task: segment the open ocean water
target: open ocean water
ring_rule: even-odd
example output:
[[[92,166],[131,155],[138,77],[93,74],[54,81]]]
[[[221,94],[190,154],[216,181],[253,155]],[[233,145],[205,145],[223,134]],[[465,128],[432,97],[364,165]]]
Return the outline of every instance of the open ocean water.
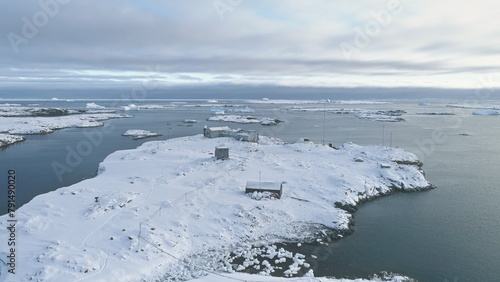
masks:
[[[355,215],[355,232],[350,236],[328,246],[320,246],[307,250],[312,254],[320,254],[314,266],[316,276],[363,277],[381,271],[389,271],[407,275],[422,281],[499,281],[500,277],[500,169],[500,116],[474,116],[471,109],[446,108],[446,104],[455,103],[460,101],[436,101],[426,106],[419,106],[417,101],[393,101],[389,104],[365,105],[326,105],[337,108],[356,108],[382,110],[401,109],[407,111],[404,122],[390,123],[359,119],[352,115],[311,112],[290,111],[283,108],[291,105],[271,104],[247,104],[243,101],[224,101],[220,103],[247,105],[256,110],[248,115],[283,119],[283,123],[271,127],[205,121],[211,115],[209,106],[205,108],[206,100],[195,101],[155,101],[135,102],[135,104],[169,104],[175,102],[178,107],[170,110],[145,110],[124,112],[136,117],[105,121],[106,128],[74,128],[59,130],[51,134],[26,136],[27,140],[0,150],[0,172],[5,176],[8,169],[17,169],[17,202],[20,206],[40,194],[95,176],[99,163],[108,155],[117,150],[134,148],[145,142],[202,133],[203,125],[216,126],[227,125],[233,128],[255,129],[261,134],[280,138],[287,142],[294,142],[304,136],[318,143],[331,143],[336,146],[348,141],[363,145],[381,145],[401,147],[417,154],[423,161],[427,179],[439,188],[430,191],[414,193],[400,193],[363,204]],[[72,171],[57,176],[53,168],[54,163],[68,164],[68,153],[89,140],[89,136],[101,136],[102,140],[91,147],[91,152],[79,160],[73,159]],[[17,101],[7,102],[25,104],[38,103],[44,107],[83,108],[89,101]],[[137,140],[120,135],[129,129],[143,129],[162,133],[160,137]],[[417,115],[418,112],[444,112],[455,112],[455,116],[437,116]],[[117,105],[112,101],[92,101],[109,108]],[[1,214],[6,214],[6,201],[0,201]],[[196,125],[183,123],[183,119],[197,119]],[[321,104],[298,106],[322,108]],[[233,113],[241,116],[248,113]]]

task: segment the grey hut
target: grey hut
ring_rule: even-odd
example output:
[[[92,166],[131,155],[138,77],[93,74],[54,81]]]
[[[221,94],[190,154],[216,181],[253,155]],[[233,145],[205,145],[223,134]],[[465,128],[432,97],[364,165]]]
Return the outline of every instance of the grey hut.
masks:
[[[282,182],[269,182],[251,181],[247,181],[246,187],[245,189],[245,193],[262,192],[269,192],[274,193],[279,197],[277,198],[281,198],[283,193],[283,187]]]
[[[215,150],[215,157],[218,161],[219,160],[223,159],[221,160],[229,159],[229,148],[225,147],[216,147]]]

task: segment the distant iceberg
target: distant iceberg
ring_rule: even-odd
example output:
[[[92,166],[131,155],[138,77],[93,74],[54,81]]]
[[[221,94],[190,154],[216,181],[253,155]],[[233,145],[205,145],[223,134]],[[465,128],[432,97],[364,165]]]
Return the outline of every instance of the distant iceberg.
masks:
[[[256,111],[251,108],[247,106],[245,107],[237,107],[232,110],[235,112],[243,112],[252,113]]]
[[[500,115],[500,113],[498,111],[492,110],[482,110],[478,111],[475,111],[471,114],[476,115]]]
[[[105,107],[100,105],[98,105],[95,103],[87,103],[86,108],[89,109],[105,109]]]
[[[212,114],[220,115],[224,115],[226,110],[224,107],[215,106],[211,107],[211,110],[210,110]]]

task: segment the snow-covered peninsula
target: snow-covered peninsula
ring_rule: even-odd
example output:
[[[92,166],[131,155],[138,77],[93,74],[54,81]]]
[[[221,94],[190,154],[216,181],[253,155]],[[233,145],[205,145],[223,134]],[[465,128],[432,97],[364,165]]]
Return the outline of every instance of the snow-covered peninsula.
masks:
[[[24,141],[25,139],[24,137],[15,135],[5,134],[0,134],[0,148],[5,146],[10,145],[15,143]]]
[[[319,235],[328,236],[350,228],[353,208],[360,202],[399,190],[412,191],[427,189],[433,187],[424,177],[418,158],[413,154],[397,148],[343,144],[338,150],[309,142],[286,144],[277,139],[260,137],[259,143],[243,142],[227,137],[210,139],[198,135],[187,137],[145,143],[137,149],[118,151],[110,155],[100,164],[98,176],[35,198],[16,212],[16,259],[16,274],[7,273],[9,266],[1,263],[0,280],[11,281],[152,281],[166,277],[179,280],[200,279],[211,272],[210,281],[220,281],[220,275],[251,280],[247,274],[234,274],[234,269],[241,269],[241,265],[233,265],[226,255],[238,248],[282,242],[315,242]],[[247,181],[274,181],[283,185],[282,199],[255,198],[244,194]],[[0,221],[0,238],[9,237],[8,218],[5,214]],[[229,148],[229,158],[217,160],[214,153],[216,147]],[[2,261],[10,254],[6,243],[0,247]],[[310,277],[303,281],[337,281],[333,279],[315,280]],[[254,280],[264,281],[261,275]]]

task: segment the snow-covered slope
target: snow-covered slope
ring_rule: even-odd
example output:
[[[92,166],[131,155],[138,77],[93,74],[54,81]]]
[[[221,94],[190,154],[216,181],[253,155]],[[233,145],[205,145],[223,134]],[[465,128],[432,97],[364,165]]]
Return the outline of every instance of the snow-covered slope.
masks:
[[[97,177],[37,197],[17,211],[17,266],[15,275],[6,273],[8,266],[1,264],[1,277],[7,281],[123,281],[152,281],[168,273],[170,277],[185,279],[198,278],[204,271],[194,273],[193,266],[206,265],[205,255],[229,252],[233,247],[285,241],[309,241],[315,238],[317,227],[348,229],[351,214],[342,209],[396,189],[417,190],[430,187],[419,168],[417,156],[401,149],[382,147],[363,147],[347,143],[338,150],[308,142],[304,143],[284,144],[278,140],[262,137],[260,144],[240,142],[232,138],[207,139],[198,135],[158,142],[149,142],[136,149],[114,152],[101,163]],[[246,181],[259,181],[259,174],[262,181],[278,181],[284,183],[284,194],[280,200],[255,200],[243,193]],[[229,147],[229,160],[215,160],[213,154],[217,146]],[[0,238],[8,238],[7,215],[0,218]],[[214,271],[231,270],[226,263],[214,264],[206,267]],[[0,244],[0,258],[5,259],[9,252],[7,244]]]

